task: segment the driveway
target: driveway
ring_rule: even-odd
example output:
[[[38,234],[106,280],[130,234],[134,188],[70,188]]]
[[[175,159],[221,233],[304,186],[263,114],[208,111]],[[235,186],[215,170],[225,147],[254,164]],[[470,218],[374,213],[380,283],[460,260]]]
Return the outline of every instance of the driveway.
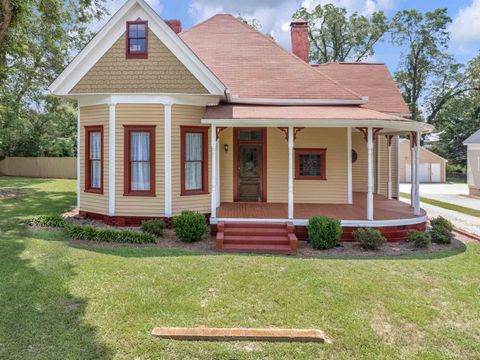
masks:
[[[420,184],[420,196],[457,205],[474,209],[480,210],[480,199],[468,197],[468,186],[465,184]],[[410,193],[411,184],[400,184],[400,192]]]

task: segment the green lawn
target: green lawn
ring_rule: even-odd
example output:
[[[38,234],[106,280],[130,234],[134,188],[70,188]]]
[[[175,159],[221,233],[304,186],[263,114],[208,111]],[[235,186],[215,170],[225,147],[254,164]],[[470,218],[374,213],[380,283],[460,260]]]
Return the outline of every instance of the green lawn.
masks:
[[[259,359],[307,359],[330,358],[338,359],[409,358],[427,359],[446,358],[480,358],[480,244],[472,244],[461,250],[407,258],[359,260],[232,255],[202,255],[174,249],[146,248],[111,248],[99,245],[72,245],[65,241],[59,232],[29,232],[19,223],[20,217],[37,214],[58,213],[71,207],[75,201],[75,182],[66,180],[34,180],[0,177],[0,188],[11,187],[24,192],[24,197],[0,200],[0,359]],[[203,326],[223,327],[277,327],[320,328],[334,338],[333,345],[236,342],[181,342],[152,338],[149,334],[154,326]]]
[[[449,210],[457,211],[457,212],[472,216],[479,217],[480,217],[480,210],[474,209],[467,207],[461,206],[454,204],[445,202],[424,197],[420,196],[420,201],[422,202]],[[404,198],[410,198],[410,194],[402,192],[401,191],[400,196]]]

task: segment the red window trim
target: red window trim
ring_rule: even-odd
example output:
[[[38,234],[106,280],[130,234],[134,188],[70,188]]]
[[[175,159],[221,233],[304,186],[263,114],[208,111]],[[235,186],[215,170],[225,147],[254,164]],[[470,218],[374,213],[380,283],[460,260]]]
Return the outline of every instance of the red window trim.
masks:
[[[156,125],[124,125],[124,196],[148,196],[153,197],[156,195],[155,191],[156,187],[155,178],[155,150],[155,131]],[[150,191],[138,190],[131,190],[131,163],[130,159],[131,141],[131,132],[150,132]]]
[[[208,194],[209,193],[208,188],[208,133],[209,127],[191,126],[181,126],[181,140],[180,144],[181,148],[181,195],[184,196],[193,195]],[[202,147],[203,145],[202,154],[202,190],[185,190],[185,168],[186,156],[185,151],[186,137],[186,133],[202,133]]]
[[[126,26],[126,44],[125,51],[127,60],[128,59],[148,59],[148,32],[149,34],[148,25],[148,21],[143,21],[137,20],[139,21],[127,21]],[[132,24],[145,24],[146,26],[145,43],[145,52],[130,52],[130,48],[129,43],[130,38],[129,27]]]
[[[326,149],[310,148],[300,148],[295,150],[295,180],[327,180],[326,175]],[[319,154],[321,157],[321,176],[304,176],[300,175],[300,155],[304,155],[307,154]]]
[[[84,161],[85,167],[85,187],[84,191],[87,192],[99,194],[103,194],[104,176],[104,148],[103,125],[96,125],[94,126],[85,126],[85,157]],[[101,157],[100,161],[101,167],[101,180],[100,188],[93,188],[91,185],[91,171],[90,148],[90,133],[94,132],[100,132],[101,140]]]

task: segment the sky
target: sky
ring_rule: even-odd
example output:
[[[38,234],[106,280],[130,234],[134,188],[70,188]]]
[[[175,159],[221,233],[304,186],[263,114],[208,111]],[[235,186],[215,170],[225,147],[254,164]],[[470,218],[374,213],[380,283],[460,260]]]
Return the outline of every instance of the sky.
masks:
[[[290,40],[289,25],[292,13],[302,6],[312,8],[319,4],[333,3],[334,5],[346,8],[348,12],[356,12],[369,16],[373,11],[383,10],[389,18],[399,10],[406,9],[416,9],[422,12],[427,12],[439,7],[446,7],[452,20],[450,27],[451,37],[449,48],[450,53],[454,55],[459,62],[466,63],[480,51],[480,0],[146,0],[163,19],[180,19],[184,30],[218,13],[230,13],[234,15],[240,14],[246,18],[256,18],[262,25],[261,31],[265,33],[271,33],[279,44],[290,51]],[[377,44],[375,55],[369,61],[386,63],[391,72],[396,71],[402,49],[391,44],[387,37],[382,43]],[[112,15],[126,0],[108,0],[107,7]],[[101,27],[101,23],[95,26]]]

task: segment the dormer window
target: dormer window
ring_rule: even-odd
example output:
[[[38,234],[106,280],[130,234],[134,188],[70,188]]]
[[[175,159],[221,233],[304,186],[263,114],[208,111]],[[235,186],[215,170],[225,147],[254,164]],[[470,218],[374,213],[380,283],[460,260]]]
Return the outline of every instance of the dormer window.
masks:
[[[127,59],[144,59],[148,58],[148,21],[128,21],[127,24],[127,32],[126,51],[126,55]]]

